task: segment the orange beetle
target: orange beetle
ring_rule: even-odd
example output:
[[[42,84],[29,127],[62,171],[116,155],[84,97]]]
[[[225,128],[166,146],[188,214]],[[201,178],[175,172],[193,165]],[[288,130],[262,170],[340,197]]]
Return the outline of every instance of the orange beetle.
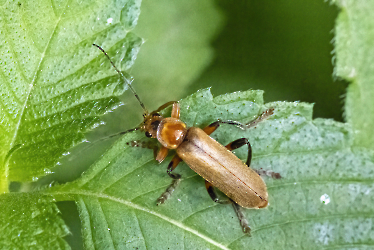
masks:
[[[203,129],[195,127],[187,128],[186,124],[180,120],[180,105],[176,102],[169,102],[161,106],[155,111],[149,113],[130,84],[128,85],[138,100],[144,111],[144,121],[139,127],[125,132],[133,131],[139,129],[145,132],[146,137],[156,138],[160,142],[161,147],[156,156],[157,162],[161,162],[167,157],[169,149],[176,149],[176,154],[169,164],[167,170],[168,175],[175,180],[157,200],[157,204],[162,204],[169,198],[180,181],[181,175],[172,172],[182,160],[193,170],[205,179],[205,185],[208,193],[214,202],[226,204],[231,202],[239,219],[243,232],[250,234],[250,228],[246,219],[240,207],[251,208],[265,208],[268,204],[268,195],[265,182],[258,174],[265,174],[277,179],[281,178],[280,174],[270,171],[262,171],[254,170],[249,167],[252,156],[252,151],[251,146],[247,139],[243,138],[236,140],[225,146],[222,145],[209,136],[212,133],[223,123],[237,126],[243,129],[246,129],[254,126],[259,122],[267,118],[273,114],[274,109],[269,109],[264,112],[254,120],[246,124],[242,124],[234,121],[218,121],[214,122]],[[234,155],[231,151],[244,145],[248,145],[248,156],[246,164]],[[172,104],[171,117],[162,117],[158,112]],[[214,186],[223,192],[230,199],[220,200],[215,192]],[[124,78],[123,74],[117,69],[104,50],[100,46],[93,44],[97,47],[104,53],[120,76]],[[140,142],[127,143],[133,146],[138,146]]]

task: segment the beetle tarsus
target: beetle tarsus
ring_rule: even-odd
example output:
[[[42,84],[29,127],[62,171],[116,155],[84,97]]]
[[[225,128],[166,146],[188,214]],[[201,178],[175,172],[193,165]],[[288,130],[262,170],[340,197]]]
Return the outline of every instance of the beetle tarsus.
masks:
[[[278,173],[272,172],[271,177],[274,179],[278,179],[282,178],[280,174]]]
[[[175,179],[171,184],[166,190],[165,192],[161,194],[161,195],[157,200],[156,204],[159,205],[164,204],[166,200],[170,198],[175,189],[178,185],[180,183],[181,179]]]
[[[247,129],[253,127],[254,127],[260,122],[267,119],[268,118],[274,113],[274,108],[270,108],[266,110],[260,115],[258,117],[246,124],[245,123],[245,128]]]
[[[131,142],[127,142],[126,144],[132,147],[139,147],[144,148],[151,149],[153,150],[154,158],[158,157],[157,156],[158,146],[152,141],[129,141]]]
[[[282,178],[280,174],[280,173],[275,172],[271,170],[255,169],[253,170],[261,176],[262,175],[264,175],[270,177],[274,179],[278,179]]]
[[[233,207],[238,218],[241,226],[242,227],[242,231],[248,235],[249,236],[251,236],[250,232],[251,230],[248,221],[245,216],[242,210],[241,206],[240,206],[234,202],[232,202]]]

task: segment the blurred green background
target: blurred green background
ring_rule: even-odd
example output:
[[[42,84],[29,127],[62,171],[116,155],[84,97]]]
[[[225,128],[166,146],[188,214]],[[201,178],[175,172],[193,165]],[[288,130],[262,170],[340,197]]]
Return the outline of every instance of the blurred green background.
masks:
[[[155,2],[144,0],[142,4],[141,13],[138,24],[134,32],[145,39],[137,60],[130,73],[135,79],[133,85],[148,109],[153,110],[167,101],[178,100],[203,88],[211,87],[212,94],[218,95],[236,91],[252,89],[261,89],[265,91],[265,101],[298,101],[315,103],[314,117],[331,118],[338,121],[343,121],[343,97],[347,83],[333,78],[333,53],[334,23],[339,8],[323,0],[243,1],[180,1],[164,0]],[[108,118],[106,131],[121,131],[125,128],[130,128],[140,123],[142,112],[131,93],[127,93],[122,99],[126,105],[120,108],[113,117]]]
[[[253,88],[265,90],[265,101],[302,101],[315,103],[315,117],[332,118],[342,122],[342,96],[348,84],[332,79],[333,68],[332,61],[334,21],[339,10],[324,0],[247,1],[214,1],[214,5],[202,9],[190,8],[190,2],[180,11],[184,14],[179,16],[174,12],[181,4],[170,10],[166,9],[162,11],[168,28],[177,34],[176,39],[152,27],[155,23],[150,17],[153,10],[142,11],[136,32],[146,39],[133,70],[136,87],[147,105],[154,108],[168,100],[177,100],[202,88],[211,87],[215,95]],[[171,44],[170,40],[182,43],[182,50],[191,54],[184,56],[173,50],[176,45],[172,45],[167,48],[163,46]],[[212,50],[208,57],[203,49],[205,45],[202,41],[196,42],[194,35],[201,37]],[[201,32],[202,26],[208,26],[213,36],[207,38],[205,33]],[[146,52],[147,60],[153,59],[146,69],[143,57]],[[174,86],[179,87],[182,81],[185,86],[178,91],[173,90]],[[179,79],[175,77],[176,81],[168,76],[174,73],[179,74]],[[169,15],[179,18],[174,24]],[[194,66],[200,63],[200,69],[193,71]],[[145,0],[142,8],[146,8],[149,1]],[[145,72],[150,72],[151,77],[145,78]],[[167,58],[174,63],[163,63]],[[157,73],[152,75],[155,67],[157,67]],[[190,25],[177,25],[182,22]],[[188,51],[185,46],[194,48]],[[176,66],[183,66],[178,70]],[[205,65],[200,60],[206,61]]]
[[[221,0],[212,1],[182,0],[178,1],[168,0],[153,1],[143,0],[139,22],[134,32],[145,39],[144,43],[134,67],[130,73],[135,78],[133,86],[150,111],[170,100],[178,100],[203,88],[210,87],[214,95],[250,89],[261,89],[265,91],[265,101],[298,101],[315,103],[314,117],[331,118],[338,121],[343,121],[343,97],[347,83],[333,78],[333,53],[334,21],[339,11],[337,7],[323,0],[270,0],[266,1],[250,0],[227,1]],[[63,159],[52,175],[42,178],[38,185],[47,184],[53,180],[63,182],[74,180],[98,158],[112,142],[116,138],[96,144],[86,143],[73,150],[70,156]],[[141,122],[142,112],[133,95],[128,92],[122,98],[125,105],[105,117],[106,124],[88,135],[88,139],[92,142],[101,138],[133,127]],[[79,216],[73,203],[65,202],[58,205],[73,234],[66,238],[73,246],[81,246]]]

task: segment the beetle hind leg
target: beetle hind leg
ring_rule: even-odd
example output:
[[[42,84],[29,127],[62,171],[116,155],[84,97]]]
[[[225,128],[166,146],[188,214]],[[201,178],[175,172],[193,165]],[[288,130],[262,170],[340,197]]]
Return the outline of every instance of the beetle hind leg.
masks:
[[[205,180],[205,185],[208,193],[212,200],[217,203],[224,204],[232,204],[232,205],[237,216],[239,220],[240,224],[242,228],[242,231],[250,236],[250,227],[248,221],[245,216],[240,205],[239,205],[232,200],[230,199],[224,199],[226,200],[219,199],[217,194],[215,190],[214,191],[214,186],[209,182]]]
[[[246,138],[242,138],[232,142],[225,146],[230,151],[238,148],[246,144],[248,145],[248,153],[246,165],[250,167],[251,163],[252,155],[252,150],[251,145]],[[261,176],[262,175],[268,176],[273,178],[274,179],[280,179],[281,177],[281,175],[271,170],[265,170],[261,169],[257,170],[258,169],[253,169],[255,172]]]
[[[250,233],[251,229],[249,225],[248,221],[245,216],[242,210],[242,207],[234,202],[232,202],[232,205],[237,216],[240,222],[241,228],[242,226],[242,231],[250,236],[252,235]]]
[[[225,146],[227,149],[231,151],[241,147],[245,145],[248,145],[248,150],[247,163],[246,161],[247,166],[250,166],[252,157],[252,150],[251,145],[247,139],[245,138],[241,138],[232,142]]]
[[[215,190],[214,191],[214,186],[209,182],[206,179],[205,181],[205,185],[208,193],[212,200],[217,203],[222,204],[229,204],[233,202],[229,199],[221,200],[223,199],[218,198],[218,196]]]
[[[282,178],[280,174],[280,173],[275,172],[271,170],[256,169],[252,169],[261,176],[262,175],[268,176],[274,179],[278,179]]]

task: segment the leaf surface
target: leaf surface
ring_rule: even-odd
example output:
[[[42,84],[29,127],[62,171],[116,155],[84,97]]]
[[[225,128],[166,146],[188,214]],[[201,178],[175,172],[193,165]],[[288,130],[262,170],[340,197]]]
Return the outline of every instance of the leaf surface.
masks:
[[[172,197],[163,206],[156,206],[155,201],[171,182],[166,173],[166,168],[171,158],[167,158],[161,165],[155,163],[151,150],[130,147],[127,143],[133,140],[146,140],[145,136],[138,132],[126,134],[88,171],[77,181],[61,186],[57,186],[48,191],[60,200],[75,199],[82,219],[82,232],[86,248],[113,249],[127,248],[152,249],[168,248],[173,249],[200,249],[204,248],[219,249],[314,249],[343,247],[355,244],[371,244],[373,221],[372,217],[374,201],[372,180],[374,176],[373,152],[352,147],[351,131],[347,125],[330,120],[320,119],[312,120],[312,105],[304,103],[294,103],[280,102],[263,104],[262,91],[237,92],[213,98],[209,90],[203,90],[181,101],[181,119],[191,126],[203,127],[218,119],[232,119],[244,122],[250,121],[267,108],[275,107],[274,115],[268,120],[258,124],[255,128],[244,130],[228,125],[222,125],[211,135],[224,145],[238,138],[245,137],[251,142],[253,149],[252,167],[258,169],[273,170],[282,174],[282,179],[275,180],[264,177],[268,188],[270,204],[268,208],[256,210],[246,209],[245,213],[252,228],[252,238],[243,234],[236,216],[231,206],[216,204],[209,197],[204,186],[204,180],[182,163],[175,171],[182,174],[182,180]],[[244,147],[236,150],[236,155],[244,161],[247,152]],[[356,171],[356,165],[361,165],[360,172]]]
[[[374,37],[374,21],[372,17],[372,11],[374,8],[374,2],[370,1],[344,1],[338,0],[334,1],[341,9],[336,22],[336,31],[335,44],[336,62],[335,75],[351,82],[347,90],[345,109],[346,119],[352,126],[355,131],[355,144],[373,149],[374,147],[374,136],[372,132],[374,125],[374,64],[373,60],[374,56],[374,49],[373,45]]]
[[[64,221],[59,216],[59,211],[56,206],[52,197],[38,194],[19,193],[17,194],[14,193],[10,194],[4,194],[0,196],[0,226],[1,230],[0,241],[0,249],[70,249],[70,246],[64,241],[63,237],[70,233]]]
[[[1,101],[0,146],[0,174],[1,192],[7,192],[9,181],[30,181],[49,173],[58,160],[68,149],[84,140],[84,133],[101,124],[100,116],[112,110],[121,104],[117,97],[127,89],[126,81],[121,82],[100,51],[91,45],[96,43],[106,48],[114,60],[121,59],[117,65],[126,71],[132,65],[141,44],[142,40],[130,32],[136,23],[139,12],[140,1],[93,2],[79,1],[43,1],[18,3],[14,1],[3,3],[0,24],[1,29],[0,40],[2,41],[0,67]],[[112,52],[118,53],[115,57]]]

